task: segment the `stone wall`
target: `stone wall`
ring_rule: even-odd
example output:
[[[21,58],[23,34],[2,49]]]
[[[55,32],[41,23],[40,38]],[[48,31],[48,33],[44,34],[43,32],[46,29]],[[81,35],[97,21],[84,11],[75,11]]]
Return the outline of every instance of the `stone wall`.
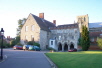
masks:
[[[78,28],[73,28],[71,29],[61,29],[57,30],[59,29],[55,30],[51,30],[51,39],[55,39],[56,42],[54,43],[56,43],[55,48],[57,51],[58,49],[59,43],[61,43],[62,47],[62,51],[64,51],[64,47],[66,43],[68,45],[68,49],[70,49],[70,45],[73,44],[75,49],[76,47],[77,49],[78,38],[79,40],[80,33]]]
[[[32,41],[32,37],[34,37],[34,41],[39,42],[40,36],[40,28],[38,24],[37,24],[35,20],[32,16],[31,14],[30,14],[27,19],[24,25],[21,30],[21,42],[24,43],[23,41],[27,40],[28,41]],[[32,31],[32,27],[33,25],[34,29]],[[27,29],[26,31],[26,26],[28,26]]]
[[[39,41],[41,49],[43,50],[47,48],[46,47],[48,44],[48,32],[43,30],[40,30],[40,41]]]
[[[79,26],[80,34],[82,31],[82,25],[86,25],[86,26],[89,30],[89,19],[88,14],[86,15],[77,16],[77,22]]]

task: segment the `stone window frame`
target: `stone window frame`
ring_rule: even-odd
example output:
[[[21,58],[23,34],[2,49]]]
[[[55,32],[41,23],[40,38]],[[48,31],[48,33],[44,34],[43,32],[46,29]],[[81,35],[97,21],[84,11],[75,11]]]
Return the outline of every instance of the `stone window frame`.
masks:
[[[53,45],[53,41],[51,41],[51,45]]]
[[[28,26],[25,26],[25,31],[28,31]]]
[[[34,31],[34,25],[32,25],[31,28],[32,31]]]
[[[59,40],[61,40],[61,36],[59,36]]]

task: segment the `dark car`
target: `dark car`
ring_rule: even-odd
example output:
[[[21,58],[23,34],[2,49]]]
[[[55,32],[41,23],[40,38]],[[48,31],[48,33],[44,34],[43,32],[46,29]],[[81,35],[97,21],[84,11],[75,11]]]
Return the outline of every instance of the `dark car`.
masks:
[[[26,49],[24,50],[28,50],[31,45],[25,45],[23,46],[23,50]]]
[[[76,52],[78,50],[74,48],[69,50],[67,51],[69,52]]]
[[[14,48],[12,49],[16,50],[17,49],[22,50],[23,48],[23,47],[19,45],[16,45],[12,47]]]
[[[29,49],[30,50],[40,51],[41,50],[40,47],[36,46],[30,46]]]
[[[41,50],[40,47],[36,46],[33,46],[36,51],[40,51]]]

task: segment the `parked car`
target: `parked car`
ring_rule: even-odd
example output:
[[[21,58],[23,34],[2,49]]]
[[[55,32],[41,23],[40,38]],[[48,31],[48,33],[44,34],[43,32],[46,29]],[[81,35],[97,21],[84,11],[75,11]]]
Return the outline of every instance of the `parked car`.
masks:
[[[23,50],[28,50],[31,45],[24,45],[23,48]]]
[[[34,50],[34,47],[33,46],[29,46],[29,50]]]
[[[19,45],[17,45],[13,46],[14,51],[15,50],[18,49],[22,50],[23,48],[23,47]]]
[[[78,50],[74,48],[69,50],[67,51],[69,52],[76,52]]]
[[[29,46],[29,50],[31,50],[40,51],[41,49],[37,46]]]
[[[36,51],[40,51],[41,50],[40,47],[36,46],[33,46]]]

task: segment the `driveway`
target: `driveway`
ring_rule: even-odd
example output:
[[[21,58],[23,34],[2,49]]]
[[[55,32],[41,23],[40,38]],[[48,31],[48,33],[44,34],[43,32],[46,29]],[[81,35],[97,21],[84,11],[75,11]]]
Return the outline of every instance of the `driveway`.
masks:
[[[7,55],[7,58],[4,62],[0,63],[0,68],[51,68],[51,65],[50,64],[44,55],[44,52],[38,51],[39,52],[35,51],[28,51],[18,50],[8,49],[4,49],[4,55]]]

